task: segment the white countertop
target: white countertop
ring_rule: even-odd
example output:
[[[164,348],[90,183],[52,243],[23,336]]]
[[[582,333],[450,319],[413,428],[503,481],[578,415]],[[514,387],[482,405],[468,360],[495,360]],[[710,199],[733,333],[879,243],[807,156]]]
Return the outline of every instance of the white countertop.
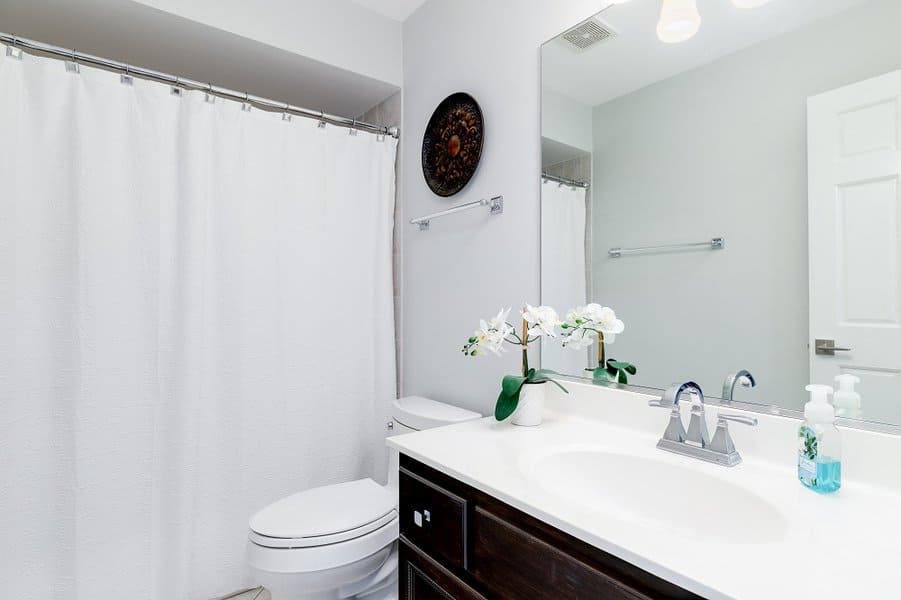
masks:
[[[726,468],[655,449],[670,413],[647,407],[647,395],[568,382],[569,395],[550,393],[544,423],[535,428],[518,427],[489,418],[388,438],[389,446],[649,572],[709,599],[776,600],[793,598],[838,599],[857,598],[872,599],[901,598],[901,587],[895,571],[901,564],[901,493],[894,457],[901,455],[901,438],[856,431],[846,434],[843,488],[836,494],[824,497],[805,488],[796,480],[795,459],[797,420],[761,415],[759,428],[731,427],[737,448],[745,458],[741,466]],[[645,493],[661,505],[655,519],[603,510],[585,499],[585,481],[573,481],[571,487],[549,486],[534,475],[534,461],[561,450],[582,448],[654,460],[677,475],[688,469],[702,479],[712,477],[751,492],[777,511],[747,509],[755,504],[732,506],[722,496],[702,494],[696,506],[679,502],[680,479],[648,476]],[[884,468],[885,479],[878,479],[880,469],[862,466],[868,457]],[[643,476],[640,467],[628,474],[632,485]],[[619,485],[615,474],[604,480],[610,487]]]

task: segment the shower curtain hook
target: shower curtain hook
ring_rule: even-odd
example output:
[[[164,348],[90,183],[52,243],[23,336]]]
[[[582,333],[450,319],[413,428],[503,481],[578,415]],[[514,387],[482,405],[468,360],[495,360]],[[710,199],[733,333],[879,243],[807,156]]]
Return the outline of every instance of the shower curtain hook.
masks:
[[[120,82],[125,85],[133,85],[133,79],[130,75],[130,65],[126,63],[124,67],[125,73],[120,76]]]
[[[323,129],[326,127],[326,123],[324,119],[324,111],[320,109],[320,113],[318,127]]]
[[[289,107],[289,103],[285,103],[283,110],[282,120],[288,122],[290,122],[292,117],[291,116],[288,112]]]
[[[211,104],[215,102],[215,97],[213,93],[213,87],[210,81],[207,84],[207,90],[205,96],[205,101]]]
[[[249,102],[249,95],[246,91],[244,95],[244,100],[242,104],[242,110],[245,112],[250,112],[250,111],[252,107],[250,103]]]
[[[65,61],[65,68],[67,72],[75,74],[79,73],[79,66],[77,62],[76,51],[74,48],[71,51],[70,61]]]
[[[349,133],[349,135],[354,136],[356,136],[358,132],[357,133],[356,124],[356,120],[355,117],[352,121],[352,124]]]
[[[17,36],[13,36],[12,41],[12,45],[6,47],[6,55],[11,58],[15,59],[20,60],[22,59],[23,51],[17,46],[18,40]]]

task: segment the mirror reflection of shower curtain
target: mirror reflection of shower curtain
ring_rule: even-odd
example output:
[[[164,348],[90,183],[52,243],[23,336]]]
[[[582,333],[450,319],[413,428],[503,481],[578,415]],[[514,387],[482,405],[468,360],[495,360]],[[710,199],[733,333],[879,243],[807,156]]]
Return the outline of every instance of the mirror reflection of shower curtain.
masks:
[[[586,261],[586,189],[562,185],[556,182],[543,180],[541,195],[541,248],[542,304],[552,306],[562,314],[572,308],[585,304],[587,300]],[[585,352],[563,348],[558,337],[542,341],[542,367],[570,374],[580,374],[587,365],[587,356]]]

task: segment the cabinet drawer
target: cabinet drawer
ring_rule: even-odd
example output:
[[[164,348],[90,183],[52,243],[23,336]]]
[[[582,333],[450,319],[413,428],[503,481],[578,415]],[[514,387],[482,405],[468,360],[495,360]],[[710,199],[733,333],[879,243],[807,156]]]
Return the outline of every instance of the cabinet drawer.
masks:
[[[529,533],[478,507],[473,516],[473,573],[477,581],[492,588],[502,598],[528,598],[532,600],[586,599],[621,600],[649,600],[665,596],[647,596]]]
[[[428,553],[443,560],[446,564],[464,569],[468,567],[467,538],[467,525],[469,509],[467,500],[401,467],[399,475],[400,479],[400,496],[399,500],[400,532],[411,542]]]

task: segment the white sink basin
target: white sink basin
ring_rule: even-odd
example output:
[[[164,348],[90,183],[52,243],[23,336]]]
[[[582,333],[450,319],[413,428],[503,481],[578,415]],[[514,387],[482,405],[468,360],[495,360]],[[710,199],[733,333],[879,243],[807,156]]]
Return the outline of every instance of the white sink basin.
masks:
[[[785,536],[788,521],[776,507],[747,489],[704,472],[669,462],[633,455],[612,453],[601,448],[580,445],[553,449],[524,459],[520,468],[545,491],[594,510],[613,519],[683,537],[729,544],[759,544],[776,542]]]

